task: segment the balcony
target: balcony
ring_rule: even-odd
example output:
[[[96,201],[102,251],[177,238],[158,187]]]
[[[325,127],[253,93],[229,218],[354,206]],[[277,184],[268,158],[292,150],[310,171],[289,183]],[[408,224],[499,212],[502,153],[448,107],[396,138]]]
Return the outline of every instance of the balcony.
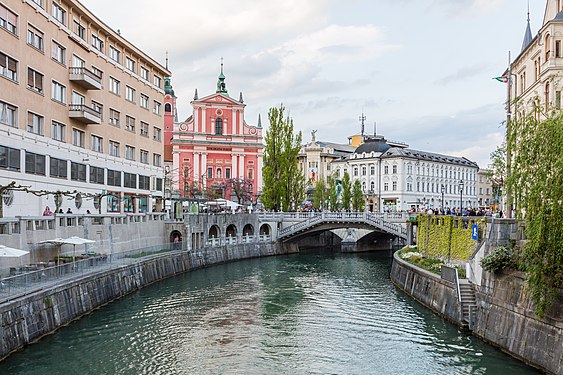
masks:
[[[69,117],[77,120],[83,123],[88,124],[101,124],[101,113],[96,110],[89,107],[83,104],[69,104]]]
[[[91,90],[100,90],[102,87],[102,77],[84,67],[69,67],[69,80],[76,83],[86,89]]]

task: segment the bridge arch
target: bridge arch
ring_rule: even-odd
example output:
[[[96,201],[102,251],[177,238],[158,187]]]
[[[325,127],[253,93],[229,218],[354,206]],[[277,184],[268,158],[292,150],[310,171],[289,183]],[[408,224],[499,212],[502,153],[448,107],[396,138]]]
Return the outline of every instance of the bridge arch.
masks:
[[[176,242],[182,242],[182,234],[181,232],[177,230],[174,230],[170,233],[169,242],[173,243]],[[175,240],[177,237],[178,241],[175,241]]]
[[[269,224],[262,224],[259,229],[259,234],[262,235],[270,235],[272,230]]]
[[[237,228],[234,224],[230,224],[226,229],[226,237],[236,237],[237,235]]]
[[[254,235],[254,229],[253,225],[249,224],[246,224],[243,229],[243,236],[250,236]]]
[[[211,238],[219,238],[220,236],[220,230],[218,226],[217,225],[213,225],[209,228],[208,237]]]

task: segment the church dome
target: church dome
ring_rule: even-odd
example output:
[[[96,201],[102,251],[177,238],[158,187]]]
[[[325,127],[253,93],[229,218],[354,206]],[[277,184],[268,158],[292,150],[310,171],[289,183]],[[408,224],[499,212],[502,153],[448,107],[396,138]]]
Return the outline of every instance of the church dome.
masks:
[[[382,138],[371,138],[365,140],[365,143],[361,144],[355,151],[356,154],[369,153],[373,152],[384,153],[392,147]]]

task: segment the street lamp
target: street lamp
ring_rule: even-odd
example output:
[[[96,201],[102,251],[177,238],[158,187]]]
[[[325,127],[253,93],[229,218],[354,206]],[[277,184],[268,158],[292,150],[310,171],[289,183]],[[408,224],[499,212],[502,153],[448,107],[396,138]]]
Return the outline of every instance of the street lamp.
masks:
[[[463,194],[464,184],[463,180],[460,180],[459,184],[460,192],[460,216],[462,216],[463,204]]]
[[[445,185],[443,184],[441,184],[441,188],[442,202],[442,209],[444,212],[444,201]]]

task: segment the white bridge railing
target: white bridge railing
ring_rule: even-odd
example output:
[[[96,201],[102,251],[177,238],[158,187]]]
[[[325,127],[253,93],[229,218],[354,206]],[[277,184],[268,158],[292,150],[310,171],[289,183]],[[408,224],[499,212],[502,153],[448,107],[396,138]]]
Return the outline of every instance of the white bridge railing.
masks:
[[[280,230],[278,238],[280,239],[288,237],[312,227],[327,223],[341,223],[366,224],[402,238],[406,239],[407,235],[407,228],[401,225],[391,222],[384,216],[389,214],[387,213],[357,212],[322,212],[318,213],[298,213],[307,215],[302,221]],[[407,218],[406,216],[399,222],[406,222]],[[284,213],[274,213],[277,215],[288,215]],[[403,217],[403,213],[399,213]]]

